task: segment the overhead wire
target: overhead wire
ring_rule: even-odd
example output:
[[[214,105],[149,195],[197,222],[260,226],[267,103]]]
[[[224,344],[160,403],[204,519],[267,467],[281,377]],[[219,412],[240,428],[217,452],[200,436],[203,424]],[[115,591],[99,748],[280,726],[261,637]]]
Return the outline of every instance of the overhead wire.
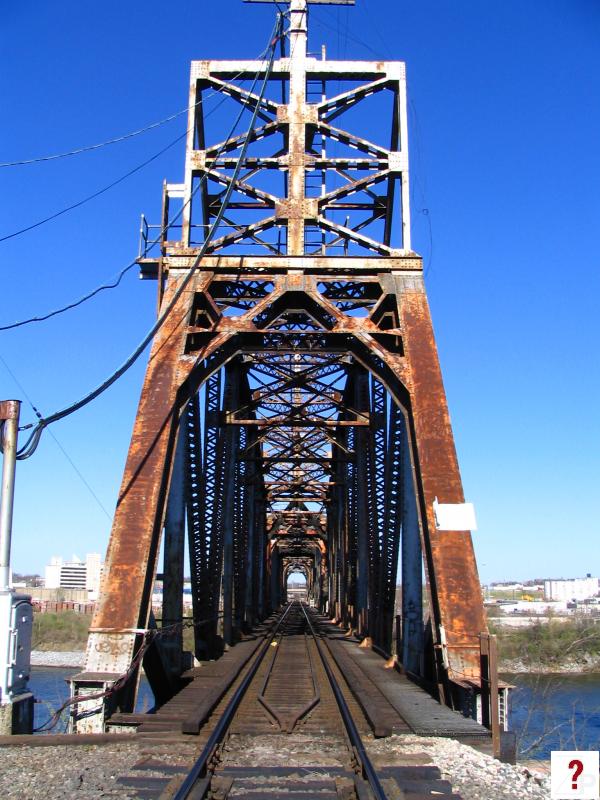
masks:
[[[44,218],[22,228],[0,237],[0,243],[14,238],[39,227],[65,214],[82,206],[105,193],[121,183],[157,159],[185,137],[188,131],[186,131],[148,159],[138,165],[107,185],[87,196]],[[222,104],[220,103],[204,115],[207,117],[217,109]],[[207,100],[211,96],[221,93],[223,88],[203,99]],[[197,103],[192,107],[197,107]]]
[[[152,130],[160,127],[170,122],[188,112],[189,106],[163,119],[136,130],[93,145],[84,146],[67,151],[50,155],[12,161],[0,163],[0,168],[5,168],[52,161],[61,159],[100,149],[107,146],[125,141]]]
[[[234,189],[251,137],[273,65],[276,44],[281,34],[283,18],[278,14],[270,39],[268,64],[251,118],[247,133],[220,207],[201,247],[199,252],[185,277],[156,321],[135,349],[119,368],[93,390],[79,400],[37,422],[25,444],[17,453],[17,459],[22,460],[28,458],[35,452],[44,429],[50,425],[72,414],[89,404],[111,386],[134,364],[158,331],[164,324],[192,279],[222,219]],[[243,107],[222,147],[232,135],[244,111]],[[260,69],[255,76],[253,87],[257,84],[260,73]]]
[[[420,143],[420,128],[414,100],[408,98],[408,110],[413,114],[416,148],[416,157],[417,169],[412,170],[411,193],[413,206],[416,206],[414,193],[418,188],[421,198],[421,208],[417,211],[426,218],[429,243],[429,252],[423,275],[428,278],[432,269],[434,245],[430,210],[427,206],[425,180],[421,181],[419,177],[419,171],[423,171]],[[376,15],[370,14],[365,0],[365,6],[362,10],[365,16],[373,26],[381,42],[386,58],[393,59],[391,48],[376,21]],[[346,21],[345,37],[367,49],[379,59],[380,54],[362,39],[349,33],[349,25]],[[317,23],[330,30],[338,33],[338,42],[339,44],[340,24],[339,17],[336,18],[336,27],[330,25],[315,15],[314,19]],[[333,14],[324,8],[323,12],[328,14],[333,19]]]
[[[72,301],[45,314],[28,318],[12,323],[0,325],[0,332],[17,328],[33,323],[42,322],[80,306],[103,291],[117,288],[120,284],[123,278],[138,262],[137,257],[120,270],[112,281],[96,287],[76,300]],[[155,239],[146,244],[146,252],[161,241],[162,237],[166,232],[167,228],[179,219],[187,205],[201,186],[197,186],[191,196],[167,225],[161,229]],[[227,98],[223,98],[216,105],[205,114],[205,120],[213,113],[224,103]],[[160,153],[155,156],[156,158],[187,135],[188,130],[179,137]],[[223,88],[209,95],[209,97],[215,96],[223,92]],[[261,58],[267,51],[265,48],[258,57]],[[136,169],[140,169],[151,161],[148,161]],[[243,74],[241,71],[233,80]],[[103,192],[97,192],[96,196]],[[52,217],[44,221],[49,221]],[[59,213],[65,213],[65,210]],[[194,107],[199,104],[194,104]]]
[[[101,501],[92,487],[86,479],[64,447],[55,435],[53,431],[49,430],[50,434],[58,447],[99,507],[108,519],[112,520],[111,516]],[[42,419],[42,415],[31,399],[20,380],[17,377],[2,355],[0,353],[0,360],[7,371],[31,407],[38,419]]]
[[[7,241],[41,226],[73,210],[82,206],[105,193],[121,183],[157,159],[187,135],[186,131],[148,159],[138,165],[107,185],[89,195],[38,221],[22,228],[0,237],[0,242]]]
[[[168,116],[162,119],[135,130],[92,145],[84,146],[67,151],[54,154],[26,159],[4,162],[0,162],[0,168],[30,165],[36,163],[48,162],[85,153],[125,141],[152,130],[160,127],[172,121],[189,112],[190,108],[195,108],[207,99],[221,92],[219,89],[191,106],[187,106],[183,109]],[[264,51],[255,58],[260,59],[266,51]]]

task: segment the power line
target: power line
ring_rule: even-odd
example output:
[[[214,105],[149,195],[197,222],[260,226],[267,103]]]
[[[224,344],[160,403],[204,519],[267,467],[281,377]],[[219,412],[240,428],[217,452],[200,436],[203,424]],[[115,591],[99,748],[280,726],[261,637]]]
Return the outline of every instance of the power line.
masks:
[[[35,323],[45,321],[53,317],[75,308],[81,305],[101,292],[107,290],[117,288],[120,284],[122,279],[128,271],[132,269],[137,263],[137,259],[134,259],[118,273],[115,279],[110,283],[105,283],[92,290],[78,299],[51,311],[43,315],[29,318],[5,325],[0,326],[0,331],[4,331],[24,326],[31,323]]]
[[[63,215],[68,212],[80,207],[110,190],[161,156],[187,135],[187,130],[158,152],[117,179],[86,197],[38,221],[18,230],[4,236],[0,238],[0,243],[9,240],[41,226]]]
[[[76,465],[71,457],[57,438],[53,431],[49,430],[50,435],[84,485],[102,511],[108,519],[108,520],[112,522],[112,517],[103,504],[91,486]]]
[[[0,243],[7,240],[11,239],[37,228],[75,209],[100,196],[116,186],[157,159],[186,136],[188,132],[187,130],[158,152],[114,181],[93,193],[78,201],[32,224],[4,236],[0,238]],[[219,103],[204,116],[207,117],[214,113],[225,100],[225,98]],[[214,96],[222,92],[224,89],[220,89],[209,96]]]
[[[12,323],[0,326],[0,332],[17,328],[31,323],[42,322],[79,306],[103,291],[118,287],[126,273],[137,264],[137,257],[123,267],[112,282],[102,284],[76,300],[42,315],[28,318]],[[200,188],[201,184],[195,188],[190,197],[167,226],[161,229],[157,237],[147,245],[146,251],[159,242],[169,226],[181,216],[185,208]],[[220,102],[205,114],[205,119],[216,111],[224,103],[227,98],[222,98]],[[167,147],[170,147],[187,135],[187,131]],[[224,90],[220,88],[219,92],[214,92],[212,97]],[[259,55],[263,56],[266,50]],[[236,77],[241,76],[242,71]],[[239,115],[235,125],[239,121]]]
[[[91,486],[58,439],[51,429],[49,432],[56,444],[99,507],[109,520],[113,519]],[[0,360],[11,377],[31,407],[38,418],[41,419],[42,415],[32,401],[29,395],[20,381],[7,363],[3,356],[0,353]]]
[[[35,451],[39,443],[43,430],[51,424],[72,414],[90,403],[110,387],[132,366],[167,319],[194,275],[224,215],[244,160],[272,69],[276,44],[281,34],[283,18],[278,14],[276,22],[270,37],[270,55],[261,88],[255,104],[247,133],[221,205],[202,246],[187,274],[173,295],[170,302],[142,340],[123,364],[98,386],[78,401],[55,413],[39,420],[25,444],[19,451],[17,456],[20,460],[30,457]],[[243,107],[224,143],[231,138],[244,111]],[[254,78],[253,89],[259,77],[260,70]]]
[[[162,119],[154,122],[146,126],[128,133],[91,145],[81,147],[55,154],[7,162],[0,162],[0,168],[15,167],[56,160],[96,150],[114,144],[122,142],[162,126],[189,112],[190,108],[194,108],[211,97],[219,93],[221,89],[200,100],[192,106],[189,106]],[[260,59],[266,51],[264,49],[256,58]]]
[[[349,40],[363,47],[377,58],[380,59],[380,53],[373,49],[368,43],[346,31],[346,35]],[[339,29],[339,22],[337,28],[329,24],[324,20],[316,15],[312,16],[313,21],[325,28],[337,34]]]

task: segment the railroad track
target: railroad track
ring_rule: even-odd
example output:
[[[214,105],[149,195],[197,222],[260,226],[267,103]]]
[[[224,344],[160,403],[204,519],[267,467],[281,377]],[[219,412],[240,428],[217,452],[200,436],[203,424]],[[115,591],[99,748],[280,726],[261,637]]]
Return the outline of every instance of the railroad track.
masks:
[[[166,800],[221,800],[239,798],[266,800],[283,797],[289,800],[312,797],[322,800],[377,800],[409,797],[413,800],[429,797],[459,800],[435,767],[414,765],[377,769],[368,754],[365,738],[370,732],[368,723],[348,689],[329,650],[326,637],[320,632],[318,616],[300,601],[293,601],[277,617],[237,679],[214,707],[213,712],[201,726],[196,740],[202,749],[189,768],[166,766],[160,778],[160,762],[151,762],[154,777],[127,776],[119,780],[139,797]]]

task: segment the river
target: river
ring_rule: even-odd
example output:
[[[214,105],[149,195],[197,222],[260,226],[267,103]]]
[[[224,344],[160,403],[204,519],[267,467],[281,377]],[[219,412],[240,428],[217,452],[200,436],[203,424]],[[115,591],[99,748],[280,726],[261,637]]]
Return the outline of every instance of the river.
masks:
[[[48,667],[34,666],[31,670],[29,686],[36,700],[34,708],[34,729],[42,726],[67,699],[69,695],[69,688],[66,682],[69,677],[81,671],[81,668]],[[142,676],[137,700],[136,711],[146,712],[154,705],[154,697],[145,676]],[[63,712],[59,723],[47,733],[60,733],[66,731],[68,720],[68,709]]]
[[[517,733],[520,755],[526,758],[549,759],[551,750],[600,750],[600,674],[578,675],[569,674],[555,675],[503,674],[502,678],[517,687],[511,693],[510,728]],[[35,705],[35,727],[41,726],[68,697],[68,686],[65,679],[81,670],[72,668],[32,667],[30,687],[38,701]],[[145,677],[142,677],[136,711],[148,711],[154,703],[152,692]],[[68,719],[66,711],[53,732],[65,731]]]
[[[551,750],[600,750],[600,674],[591,674],[559,674],[545,675],[523,674],[502,675],[502,678],[517,687],[511,692],[510,728],[516,732],[520,757],[538,759],[549,759]]]

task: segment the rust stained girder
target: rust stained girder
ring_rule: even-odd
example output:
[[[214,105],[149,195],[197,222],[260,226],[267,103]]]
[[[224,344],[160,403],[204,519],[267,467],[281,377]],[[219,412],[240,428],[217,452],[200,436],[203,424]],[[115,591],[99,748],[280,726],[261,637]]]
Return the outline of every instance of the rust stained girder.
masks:
[[[150,602],[170,477],[169,461],[172,453],[182,399],[178,395],[195,362],[184,358],[190,308],[195,292],[204,289],[211,280],[210,273],[200,274],[182,294],[155,338],[151,351],[112,527],[100,597],[92,622],[85,669],[89,672],[122,672],[128,668],[133,652],[137,635],[147,627],[150,610]],[[180,284],[183,277],[170,277],[163,303],[168,305]],[[226,341],[227,334],[215,337],[207,349],[207,355]]]
[[[399,292],[399,306],[406,355],[410,368],[410,391],[415,443],[415,455],[419,463],[414,465],[421,491],[422,510],[425,533],[424,552],[428,555],[429,579],[433,603],[437,605],[440,622],[445,630],[451,674],[460,680],[466,676],[478,678],[480,672],[478,633],[487,630],[471,534],[467,531],[440,531],[436,529],[433,505],[435,497],[442,503],[463,503],[464,496],[427,298],[424,289],[413,286]]]
[[[170,241],[168,230],[157,259],[144,255],[141,273],[167,282],[163,308],[194,265],[199,249],[191,234],[200,226],[204,231],[218,212],[244,137],[236,136],[215,146],[206,142],[200,97],[206,87],[220,88],[238,103],[259,108],[265,122],[250,135],[252,142],[283,135],[285,149],[260,158],[249,152],[235,186],[237,194],[202,263],[153,344],[111,536],[100,604],[92,625],[86,669],[117,674],[129,668],[136,641],[148,623],[178,419],[184,405],[209,375],[204,436],[212,448],[207,464],[212,487],[210,534],[200,523],[204,560],[214,564],[210,594],[215,626],[225,573],[220,566],[228,534],[226,638],[232,641],[242,595],[247,619],[253,618],[258,575],[262,575],[262,613],[288,559],[309,559],[320,581],[333,568],[331,608],[345,621],[390,642],[393,607],[401,505],[410,502],[415,543],[423,546],[435,642],[447,648],[437,676],[449,664],[449,679],[479,678],[478,634],[486,628],[470,533],[437,531],[432,502],[461,503],[464,498],[419,258],[410,248],[405,77],[403,64],[317,61],[306,52],[306,0],[290,1],[290,56],[276,62],[272,79],[288,82],[289,102],[262,101],[233,82],[266,69],[260,62],[193,62],[185,182],[165,186],[162,224],[169,224],[169,200],[183,200],[181,241]],[[393,110],[389,150],[330,122],[371,94],[392,90]],[[336,78],[367,81],[328,99],[325,85],[319,102],[310,102],[306,82]],[[287,180],[281,197],[252,185],[254,176],[265,169],[278,170]],[[346,182],[340,189],[322,180],[319,196],[307,196],[307,174],[329,170]],[[402,203],[397,214],[404,231],[398,248],[393,234],[394,187],[399,180]],[[359,151],[360,157],[328,158],[325,139]],[[344,214],[366,209],[368,214],[342,225],[332,219],[333,209]],[[217,369],[237,378],[222,400]],[[241,215],[262,205],[268,216],[248,223]],[[194,182],[203,176],[218,190],[194,192]],[[421,552],[411,549],[419,585]],[[288,241],[268,237],[285,226]],[[345,255],[330,256],[326,248],[343,246]],[[387,183],[387,191],[378,196],[372,186]],[[267,251],[245,253],[245,244]],[[384,387],[397,407],[392,414]],[[402,472],[403,486],[391,486]]]

